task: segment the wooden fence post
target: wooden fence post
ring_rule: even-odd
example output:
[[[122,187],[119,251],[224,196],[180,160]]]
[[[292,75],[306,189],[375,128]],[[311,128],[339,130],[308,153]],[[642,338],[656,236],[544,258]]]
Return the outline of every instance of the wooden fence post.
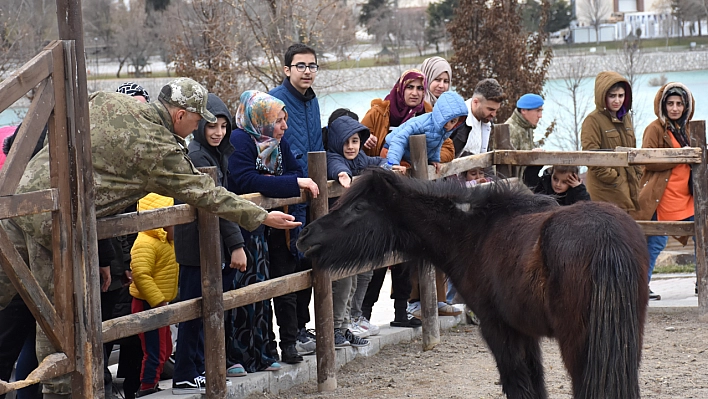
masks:
[[[418,263],[420,301],[422,317],[422,333],[423,349],[428,350],[433,349],[440,341],[440,334],[438,316],[438,304],[436,290],[435,267],[429,263],[416,260],[412,260]],[[409,138],[412,168],[411,177],[423,180],[428,180],[427,144],[425,135],[414,135]]]
[[[222,273],[221,239],[219,225],[219,219],[216,215],[198,208],[197,214],[199,237],[202,295],[202,317],[204,328],[204,348],[206,379],[206,395],[208,399],[220,399],[226,397],[226,373],[224,315]],[[216,167],[201,167],[200,171],[209,175],[217,182]]]
[[[513,149],[510,140],[509,126],[505,124],[495,124],[493,127],[493,146],[494,150],[509,150]],[[513,165],[496,165],[496,171],[499,178],[508,178],[513,177]]]
[[[704,322],[708,321],[708,248],[705,241],[708,237],[708,159],[706,147],[706,124],[704,120],[690,122],[690,127],[692,146],[702,149],[702,162],[698,164],[693,164],[692,169],[693,173],[692,178],[693,182],[694,204],[694,217],[696,256],[696,270],[698,294],[698,302],[699,320]]]
[[[334,342],[332,286],[332,281],[329,272],[320,271],[314,261],[312,273],[313,281],[315,320],[317,339],[316,351],[317,365],[317,380],[319,392],[333,391],[337,388],[336,369],[336,358]],[[319,186],[319,196],[310,200],[310,212],[312,220],[322,217],[328,213],[327,165],[325,152],[308,152],[308,162],[309,176]]]

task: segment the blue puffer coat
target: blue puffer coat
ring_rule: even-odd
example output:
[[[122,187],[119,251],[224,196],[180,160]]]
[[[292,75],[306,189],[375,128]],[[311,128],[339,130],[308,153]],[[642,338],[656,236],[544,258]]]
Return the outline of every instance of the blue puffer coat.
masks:
[[[440,162],[440,153],[443,142],[449,137],[452,131],[444,131],[444,125],[454,118],[467,116],[468,112],[465,102],[459,94],[449,91],[443,93],[438,99],[432,111],[428,113],[410,119],[386,136],[386,146],[388,150],[387,159],[394,164],[399,164],[402,159],[410,161],[409,137],[413,135],[422,134],[426,135],[428,162]]]
[[[306,177],[308,176],[307,153],[311,151],[324,151],[321,128],[319,104],[315,94],[311,88],[306,91],[305,95],[302,94],[293,87],[288,78],[286,78],[281,85],[271,90],[269,94],[281,100],[285,103],[288,116],[287,124],[288,128],[285,132],[284,137],[290,144],[293,154],[302,168]]]
[[[351,160],[346,159],[343,154],[344,144],[351,136],[358,133],[361,145],[367,140],[370,135],[369,129],[349,116],[341,116],[333,121],[328,128],[327,170],[328,179],[334,180],[338,180],[338,173],[345,172],[351,177],[359,175],[363,170],[369,166],[379,166],[386,161],[380,157],[370,157],[360,150],[357,156]]]

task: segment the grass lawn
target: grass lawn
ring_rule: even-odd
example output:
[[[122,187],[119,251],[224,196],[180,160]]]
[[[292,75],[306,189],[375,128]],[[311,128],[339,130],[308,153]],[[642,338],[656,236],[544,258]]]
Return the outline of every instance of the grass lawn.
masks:
[[[677,265],[679,264],[669,264],[671,265],[656,266],[652,274],[660,274],[687,273],[691,273],[695,272],[695,265],[693,264]]]

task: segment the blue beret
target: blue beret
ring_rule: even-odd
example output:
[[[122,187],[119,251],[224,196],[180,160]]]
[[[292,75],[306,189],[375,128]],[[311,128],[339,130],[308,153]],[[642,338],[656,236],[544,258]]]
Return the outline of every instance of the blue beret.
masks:
[[[544,100],[540,95],[528,93],[520,97],[515,106],[520,109],[536,109],[542,107],[544,104]]]

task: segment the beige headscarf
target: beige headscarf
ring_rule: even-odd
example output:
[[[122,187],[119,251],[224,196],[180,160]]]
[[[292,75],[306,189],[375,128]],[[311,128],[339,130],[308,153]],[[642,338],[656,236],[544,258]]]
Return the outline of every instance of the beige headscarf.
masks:
[[[424,100],[433,106],[437,100],[430,90],[430,83],[436,78],[444,72],[447,72],[452,84],[452,73],[450,64],[443,58],[438,56],[434,56],[426,59],[423,62],[420,69],[425,76],[428,83]]]

